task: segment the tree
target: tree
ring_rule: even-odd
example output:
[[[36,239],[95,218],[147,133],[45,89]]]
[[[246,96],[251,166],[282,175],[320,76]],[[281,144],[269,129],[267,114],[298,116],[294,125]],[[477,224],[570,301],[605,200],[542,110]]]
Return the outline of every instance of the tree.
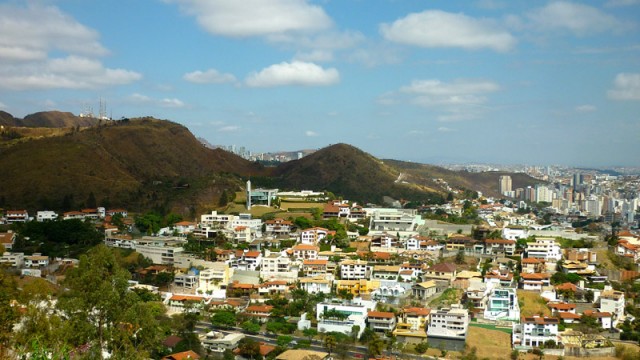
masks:
[[[238,342],[238,347],[239,351],[242,356],[250,358],[255,359],[261,358],[260,350],[260,346],[258,342],[250,338],[246,337]]]
[[[285,348],[293,341],[293,337],[288,335],[281,335],[277,337],[277,345],[280,347]]]
[[[63,284],[66,289],[59,298],[57,305],[59,310],[64,314],[66,319],[62,325],[63,332],[70,345],[75,347],[84,344],[93,344],[91,351],[92,357],[102,359],[104,350],[110,351],[113,358],[143,359],[148,357],[153,347],[159,341],[160,335],[156,318],[150,305],[141,301],[136,293],[128,291],[129,273],[119,265],[113,252],[104,245],[98,245],[81,257],[78,267],[69,271]]]
[[[376,334],[375,333],[371,341],[369,341],[368,346],[369,355],[377,356],[381,354],[384,348],[385,342]]]
[[[337,346],[337,342],[334,336],[332,335],[326,335],[324,339],[324,346],[327,350],[330,356],[332,352],[335,348]]]
[[[260,325],[255,323],[251,321],[245,321],[245,322],[241,324],[241,328],[246,332],[252,334],[257,334],[260,330]]]
[[[318,331],[316,329],[312,328],[306,328],[308,329],[304,329],[302,332],[304,336],[308,337],[309,341],[311,341],[314,337],[318,335]]]
[[[224,311],[219,311],[215,312],[211,319],[211,323],[215,326],[226,328],[232,327],[236,325],[237,321],[236,314],[230,311],[226,311],[222,310]]]
[[[89,194],[85,204],[87,208],[94,209],[97,207],[97,201],[93,192],[89,192],[91,193]]]
[[[13,277],[6,272],[4,268],[0,267],[0,358],[5,358],[7,348],[12,337],[13,327],[18,318],[17,307],[11,306],[11,302],[14,298],[15,300],[17,285]]]
[[[457,254],[456,253],[455,262],[457,264],[464,264],[465,262],[464,248],[460,248]]]
[[[510,358],[512,360],[517,360],[519,357],[519,351],[514,349],[514,350],[511,351]]]
[[[430,347],[428,343],[426,342],[421,342],[415,346],[415,351],[419,354],[423,354],[428,351],[429,347]]]

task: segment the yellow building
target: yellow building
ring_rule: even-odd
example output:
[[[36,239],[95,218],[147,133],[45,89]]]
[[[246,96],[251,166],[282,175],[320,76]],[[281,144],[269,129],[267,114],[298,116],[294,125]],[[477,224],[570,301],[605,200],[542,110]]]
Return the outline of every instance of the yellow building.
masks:
[[[336,291],[339,292],[342,290],[345,290],[352,294],[355,297],[368,294],[374,290],[380,287],[380,281],[371,281],[364,279],[359,280],[340,280],[336,281]]]

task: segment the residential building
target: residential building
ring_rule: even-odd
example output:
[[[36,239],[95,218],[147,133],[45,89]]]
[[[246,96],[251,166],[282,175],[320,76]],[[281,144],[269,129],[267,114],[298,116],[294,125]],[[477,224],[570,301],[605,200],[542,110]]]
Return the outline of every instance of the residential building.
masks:
[[[497,255],[512,256],[515,254],[516,246],[516,240],[500,239],[486,239],[485,242],[485,254]]]
[[[504,175],[500,176],[498,181],[499,193],[502,195],[506,195],[506,193],[508,193],[512,192],[512,180],[510,176],[508,175]]]
[[[554,238],[537,238],[535,242],[527,243],[525,250],[526,257],[530,258],[534,258],[543,259],[548,263],[555,263],[562,259],[562,253],[561,248]]]
[[[413,297],[418,298],[416,299],[424,300],[428,299],[433,296],[437,293],[437,286],[435,281],[431,280],[432,281],[427,281],[419,283],[414,284],[412,287],[412,293]]]
[[[335,331],[347,334],[351,334],[353,327],[358,325],[359,329],[357,337],[361,336],[366,326],[366,322],[369,310],[367,306],[353,302],[341,302],[337,303],[331,302],[322,302],[317,304],[316,308],[317,320],[317,328],[319,333],[331,332]]]
[[[191,350],[187,350],[187,351],[171,354],[164,357],[160,360],[199,360],[200,356],[195,352]]]
[[[502,229],[502,238],[510,240],[514,240],[523,239],[528,237],[528,232],[526,228],[521,226],[507,226]]]
[[[7,224],[11,224],[21,222],[26,222],[29,220],[29,216],[27,210],[7,210],[5,213],[5,220]]]
[[[328,275],[328,266],[329,260],[319,260],[321,259],[312,260],[308,260],[304,260],[302,266],[302,271],[304,276],[311,277],[320,276],[324,276]]]
[[[587,316],[595,318],[600,325],[602,329],[607,330],[613,329],[614,325],[613,324],[613,315],[609,312],[601,312],[590,310],[585,310],[583,314]]]
[[[343,260],[340,264],[340,278],[344,280],[351,280],[368,279],[370,275],[370,267],[366,261],[358,260]]]
[[[427,332],[428,341],[431,343],[442,343],[444,348],[450,350],[460,350],[464,349],[464,344],[466,340],[470,318],[468,311],[460,306],[453,306],[450,308],[444,308],[431,312],[430,317],[429,326]],[[448,341],[441,341],[443,340],[450,340]]]
[[[0,233],[0,245],[2,245],[6,251],[11,251],[15,242],[16,238],[16,233],[15,233],[10,230],[8,232]]]
[[[178,273],[174,275],[174,283],[173,281],[174,286],[185,289],[196,289],[198,286],[199,276],[199,272],[196,268],[186,273]]]
[[[138,241],[135,245],[135,251],[148,258],[155,264],[170,265],[174,265],[174,260],[176,256],[184,251],[182,247],[178,246],[169,246],[168,244],[156,243],[141,243]]]
[[[319,227],[315,227],[307,229],[301,231],[300,236],[300,243],[310,245],[315,245],[329,235],[330,231],[327,229]]]
[[[245,251],[240,251],[236,254],[236,258],[233,263],[232,266],[240,270],[244,270],[255,271],[261,265],[263,257],[261,251],[249,250],[243,250]]]
[[[379,334],[384,334],[388,332],[392,332],[395,328],[396,324],[396,318],[395,314],[391,312],[369,311],[368,314],[367,321],[370,329]]]
[[[290,349],[283,352],[276,357],[275,360],[327,360],[332,359],[329,357],[329,353],[318,351],[303,349]]]
[[[286,281],[282,280],[275,280],[269,281],[263,283],[258,286],[258,293],[264,295],[268,294],[270,295],[279,294],[283,295],[289,292],[290,287]]]
[[[198,290],[203,293],[208,293],[226,290],[227,286],[233,274],[233,269],[229,268],[228,264],[221,262],[214,262],[208,267],[199,272],[199,283]]]
[[[49,264],[49,258],[48,256],[44,256],[39,253],[34,253],[33,255],[27,256],[24,257],[24,266],[30,268],[40,268],[47,267]]]
[[[414,307],[411,307],[402,309],[401,318],[403,323],[410,324],[409,329],[414,330],[423,330],[426,332],[427,325],[429,321],[429,317],[431,310],[426,308]]]
[[[237,348],[239,343],[246,335],[239,333],[230,333],[226,334],[219,332],[211,331],[200,335],[200,341],[203,347],[204,348],[211,351],[215,353],[224,353],[225,350],[233,350]]]
[[[36,215],[36,220],[39,222],[48,221],[48,220],[52,221],[57,219],[58,218],[58,214],[56,212],[52,211],[38,211]]]
[[[613,327],[617,327],[619,322],[624,321],[625,317],[625,297],[624,292],[614,290],[608,287],[600,294],[600,306],[599,308],[600,312],[607,312],[612,314],[612,323]]]
[[[292,232],[293,224],[291,221],[285,220],[281,218],[277,218],[272,220],[268,220],[264,222],[265,226],[265,233],[278,236],[281,235],[288,235]]]
[[[529,348],[542,346],[546,341],[552,341],[558,345],[560,339],[558,335],[558,326],[561,321],[557,318],[535,315],[528,317],[522,317],[519,324],[514,324],[513,327],[512,341],[514,345],[518,345]]]
[[[488,297],[486,307],[484,311],[484,319],[497,320],[518,321],[520,318],[520,311],[516,289],[512,288],[493,288]]]
[[[300,288],[306,291],[307,293],[312,294],[322,293],[327,294],[331,293],[332,281],[321,276],[322,277],[318,277],[308,278],[309,277],[299,278]]]
[[[261,262],[260,273],[260,277],[266,280],[272,279],[287,280],[294,281],[298,276],[297,263],[284,254],[278,253],[270,253],[267,251]]]
[[[421,276],[425,280],[440,280],[450,282],[452,282],[456,275],[457,274],[456,265],[452,263],[440,263],[432,266],[425,270],[424,274]]]
[[[400,266],[392,265],[374,265],[373,268],[371,278],[378,280],[397,280],[399,276]]]
[[[416,231],[419,225],[424,224],[424,220],[416,212],[416,210],[410,209],[373,209],[370,214],[371,218],[370,226],[369,228],[373,231],[390,231],[407,232]]]
[[[267,305],[249,305],[245,310],[243,315],[256,319],[261,322],[266,322],[271,313],[273,306]]]
[[[405,243],[405,250],[422,250],[434,252],[435,251],[439,251],[444,248],[444,246],[431,238],[417,235],[415,235],[408,238]]]
[[[358,280],[339,280],[335,281],[336,287],[336,292],[345,291],[351,293],[354,297],[358,297],[369,294],[381,286],[379,281],[370,281],[366,279],[360,279]]]
[[[521,273],[520,284],[520,288],[524,290],[528,290],[541,292],[544,289],[542,288],[550,285],[550,279],[551,275],[548,273]]]
[[[306,244],[298,244],[292,248],[293,258],[300,260],[310,259],[314,260],[318,258],[319,248],[318,246]]]
[[[402,247],[398,237],[385,233],[373,237],[371,241],[371,247],[375,247],[389,249]]]
[[[25,261],[24,260],[24,254],[22,253],[18,253],[4,252],[1,257],[0,260],[0,264],[3,265],[10,266],[8,267],[20,268],[24,265]]]

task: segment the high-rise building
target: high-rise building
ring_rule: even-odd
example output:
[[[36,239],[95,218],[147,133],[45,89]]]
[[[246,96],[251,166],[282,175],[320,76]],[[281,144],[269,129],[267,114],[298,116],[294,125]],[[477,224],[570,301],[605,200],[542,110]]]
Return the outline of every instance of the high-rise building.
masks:
[[[572,179],[572,183],[574,190],[581,185],[582,185],[583,181],[583,179],[581,173],[578,172],[574,174]]]
[[[511,177],[507,175],[504,175],[499,177],[499,191],[501,195],[503,195],[507,192],[513,191],[512,190],[512,181]]]

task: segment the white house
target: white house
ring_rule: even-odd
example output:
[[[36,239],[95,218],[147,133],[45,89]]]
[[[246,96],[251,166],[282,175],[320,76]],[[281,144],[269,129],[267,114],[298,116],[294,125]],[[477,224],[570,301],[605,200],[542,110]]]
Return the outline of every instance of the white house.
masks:
[[[332,285],[332,281],[323,277],[312,277],[314,278],[305,277],[305,278],[299,278],[300,288],[306,291],[307,293],[312,294],[322,293],[327,294],[331,293]]]
[[[484,312],[485,319],[494,320],[505,320],[516,321],[520,319],[520,311],[516,289],[512,288],[494,288],[489,295]]]
[[[317,243],[325,238],[329,235],[330,231],[327,229],[319,227],[315,227],[307,229],[301,231],[300,236],[300,241],[302,244],[313,245],[317,244]]]
[[[617,326],[620,321],[624,321],[625,317],[625,299],[624,292],[614,290],[608,287],[600,294],[600,312],[607,312],[612,314],[612,319],[613,327],[617,327]]]
[[[548,341],[553,341],[557,344],[560,339],[558,335],[558,326],[560,322],[558,318],[534,315],[530,317],[522,317],[521,322],[513,325],[513,330],[512,341],[514,345],[518,345],[526,347],[539,347]]]
[[[562,252],[561,248],[554,238],[537,238],[535,242],[531,243],[527,243],[525,250],[526,257],[530,258],[534,258],[543,259],[548,263],[554,263],[562,259]]]
[[[451,308],[445,308],[434,311],[431,312],[429,326],[427,333],[429,339],[434,339],[437,343],[437,339],[451,339],[455,340],[466,339],[470,318],[468,311],[462,307],[453,305]]]
[[[368,279],[370,274],[371,269],[367,262],[362,260],[345,260],[340,263],[340,275],[342,280],[351,280]]]
[[[319,248],[318,246],[307,244],[298,244],[292,248],[293,257],[299,260],[303,260],[307,259],[314,260],[318,258]]]
[[[317,320],[317,328],[319,333],[332,332],[340,332],[346,334],[351,334],[353,327],[358,325],[359,329],[357,336],[361,336],[366,326],[366,322],[368,313],[371,309],[364,305],[355,303],[346,303],[322,302],[317,304],[316,308]]]
[[[52,211],[38,211],[36,216],[36,220],[40,222],[41,222],[49,220],[55,220],[58,218],[58,214],[56,212]]]
[[[505,239],[512,240],[516,240],[526,238],[528,237],[528,233],[527,229],[521,226],[513,226],[509,227],[504,227],[502,230],[502,237]]]

